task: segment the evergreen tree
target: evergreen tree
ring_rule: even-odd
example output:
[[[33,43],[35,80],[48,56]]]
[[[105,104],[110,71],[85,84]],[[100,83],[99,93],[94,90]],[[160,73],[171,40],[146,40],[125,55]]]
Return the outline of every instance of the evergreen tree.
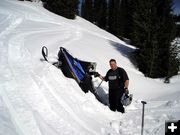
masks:
[[[180,40],[179,42],[178,39],[175,39],[170,48],[170,52],[169,63],[169,69],[167,75],[165,79],[165,82],[168,83],[170,82],[169,78],[172,77],[172,76],[177,74],[180,69],[180,55],[179,57],[180,50],[180,46],[177,44],[180,44]]]
[[[108,31],[113,34],[119,37],[131,38],[132,28],[132,12],[133,14],[132,5],[132,1],[134,0],[109,0],[108,7]]]
[[[180,24],[176,24],[176,37],[180,37]]]
[[[131,15],[133,12],[132,7],[131,3],[132,5],[132,0],[121,0],[119,12],[119,24],[120,28],[119,30],[120,36],[127,38],[129,38],[130,40],[131,36],[130,33],[132,33],[132,15]]]
[[[176,24],[176,37],[180,37],[180,15],[174,15],[174,19]]]
[[[164,0],[158,1],[158,0],[156,1],[157,5],[158,16],[159,22],[158,37],[158,41],[159,47],[161,50],[159,56],[160,56],[159,59],[161,59],[160,65],[161,65],[160,73],[159,76],[161,77],[168,76],[172,76],[172,73],[171,75],[169,74],[173,68],[170,67],[176,67],[176,65],[175,63],[169,64],[171,63],[170,60],[174,59],[173,62],[176,58],[175,57],[173,58],[171,54],[173,53],[171,49],[172,43],[172,42],[175,38],[176,31],[175,30],[175,22],[173,16],[172,5],[173,1],[171,0]]]
[[[82,2],[81,15],[82,17],[89,21],[93,23],[94,21],[94,16],[93,12],[94,14],[93,9],[93,0],[85,0]]]
[[[78,0],[42,0],[43,4],[44,2],[44,7],[52,12],[56,13],[57,14],[65,17],[70,19],[74,19],[78,9]]]
[[[120,36],[120,29],[119,16],[120,6],[121,0],[109,0],[108,7],[109,8],[108,13],[108,31],[113,34],[117,36]]]
[[[95,20],[94,21],[96,25],[104,29],[106,29],[107,17],[107,0],[95,0],[94,3],[94,18]]]
[[[134,6],[134,16],[133,14],[134,24],[133,41],[134,45],[138,47],[139,48],[137,56],[137,60],[139,69],[141,71],[145,74],[145,76],[155,77],[158,66],[157,64],[158,48],[157,36],[156,32],[157,26],[153,24],[155,20],[156,23],[156,8],[153,8],[154,4],[152,3],[156,0],[137,0],[133,2]]]
[[[154,78],[161,77],[165,77],[170,75],[167,74],[171,73],[172,68],[170,67],[174,67],[173,69],[177,67],[177,65],[172,65],[169,59],[173,60],[177,59],[172,57],[173,52],[171,52],[171,42],[174,40],[175,36],[175,25],[172,14],[172,0],[134,0],[133,3],[134,7],[133,22],[133,29],[134,29],[132,38],[133,40],[134,45],[138,47],[137,55],[136,56],[138,64],[139,69],[147,76]]]

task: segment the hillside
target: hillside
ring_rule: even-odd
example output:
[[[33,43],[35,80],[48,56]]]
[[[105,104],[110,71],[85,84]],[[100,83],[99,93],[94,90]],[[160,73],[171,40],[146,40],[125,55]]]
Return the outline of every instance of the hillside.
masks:
[[[161,79],[155,79],[147,78],[135,68],[130,59],[131,53],[136,48],[126,44],[114,36],[99,28],[78,16],[75,20],[69,20],[51,13],[36,3],[23,2],[12,0],[0,0],[0,91],[0,135],[88,135],[101,134],[105,135],[110,134],[114,135],[118,134],[127,135],[140,135],[141,115],[142,106],[140,100],[147,100],[145,115],[145,135],[160,135],[164,134],[164,124],[165,120],[180,119],[180,76],[173,77],[170,84],[164,84]],[[130,85],[129,90],[135,96],[132,104],[126,108],[126,113],[124,114],[110,111],[108,107],[100,103],[91,92],[86,94],[82,91],[74,80],[66,78],[59,69],[46,62],[42,61],[41,49],[45,44],[49,49],[49,55],[52,60],[56,59],[60,46],[64,47],[68,50],[76,57],[83,60],[92,61],[97,63],[97,71],[104,76],[109,68],[109,59],[114,58],[118,61],[118,65],[126,70],[130,79]],[[108,102],[108,90],[107,83],[103,82],[101,88],[97,90],[105,102]],[[102,81],[95,77],[93,81],[96,87]]]

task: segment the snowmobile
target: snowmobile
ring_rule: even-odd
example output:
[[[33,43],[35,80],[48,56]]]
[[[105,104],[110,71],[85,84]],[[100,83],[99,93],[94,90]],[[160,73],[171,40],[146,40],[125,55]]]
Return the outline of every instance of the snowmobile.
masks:
[[[94,62],[83,61],[79,59],[73,57],[65,48],[61,47],[58,53],[58,57],[57,62],[52,63],[53,65],[62,70],[62,71],[64,75],[65,76],[69,78],[73,78],[79,85],[82,90],[86,93],[90,90],[93,94],[95,90],[92,80],[92,75],[94,75],[96,68],[96,63]],[[47,47],[43,46],[42,49],[42,54],[44,58],[45,61],[48,61],[48,51]]]

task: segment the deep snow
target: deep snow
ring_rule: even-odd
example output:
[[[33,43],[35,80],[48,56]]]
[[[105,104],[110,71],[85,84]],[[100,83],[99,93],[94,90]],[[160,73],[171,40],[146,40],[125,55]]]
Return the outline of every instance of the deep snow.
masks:
[[[145,135],[160,135],[164,134],[164,128],[165,120],[180,119],[180,76],[173,77],[170,84],[164,84],[161,79],[152,79],[144,77],[142,73],[137,70],[130,61],[130,56],[134,48],[108,33],[100,29],[94,25],[79,17],[74,20],[69,20],[54,14],[46,10],[36,3],[23,2],[12,0],[0,0],[0,135],[58,135],[75,134],[79,135],[96,134],[105,134],[140,135],[141,117],[141,112],[142,106],[140,100],[147,100],[145,115]],[[104,75],[109,68],[108,62],[111,57],[117,59],[119,66],[123,67],[128,73],[130,80],[130,85],[129,90],[134,96],[134,100],[132,104],[126,108],[126,113],[122,114],[115,112],[111,112],[108,107],[98,102],[92,93],[83,93],[74,80],[65,78],[60,70],[46,62],[42,61],[41,48],[45,44],[49,49],[49,55],[52,60],[56,59],[60,45],[66,48],[75,56],[83,60],[92,61],[97,62],[97,71]],[[105,103],[108,102],[108,90],[107,83],[103,82],[98,92]],[[94,78],[94,83],[96,87],[100,82],[99,78]]]

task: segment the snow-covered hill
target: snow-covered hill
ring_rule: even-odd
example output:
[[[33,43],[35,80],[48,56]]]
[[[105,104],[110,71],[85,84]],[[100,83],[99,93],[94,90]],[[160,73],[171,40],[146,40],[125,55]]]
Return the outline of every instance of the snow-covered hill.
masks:
[[[165,120],[176,119],[180,119],[180,76],[176,76],[172,79],[170,84],[164,84],[162,80],[146,78],[134,67],[130,60],[130,55],[134,48],[92,24],[79,17],[75,20],[69,20],[54,14],[46,10],[36,3],[23,2],[12,0],[0,0],[0,135],[69,135],[73,134],[78,135],[107,134],[136,135],[140,135],[141,115],[141,100],[147,100],[145,115],[145,135],[160,135],[164,134],[164,126]],[[97,71],[104,75],[109,68],[108,62],[111,57],[117,59],[119,66],[123,67],[128,73],[130,80],[130,85],[129,89],[134,96],[134,100],[132,104],[126,108],[126,113],[122,114],[115,112],[111,112],[108,107],[102,104],[96,100],[93,94],[89,93],[83,93],[74,80],[65,78],[60,70],[46,62],[42,61],[41,49],[44,44],[49,48],[49,56],[53,59],[55,59],[61,45],[70,51],[76,57],[84,60],[97,62]],[[108,101],[108,90],[107,83],[103,82],[101,87],[98,91],[105,103]],[[94,83],[96,87],[100,82],[99,78],[95,78]]]

